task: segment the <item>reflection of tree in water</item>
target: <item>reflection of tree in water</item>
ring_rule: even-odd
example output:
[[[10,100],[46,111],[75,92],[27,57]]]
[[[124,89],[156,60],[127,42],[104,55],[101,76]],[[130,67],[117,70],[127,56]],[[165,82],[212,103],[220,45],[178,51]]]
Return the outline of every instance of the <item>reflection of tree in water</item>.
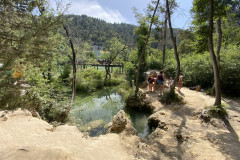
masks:
[[[111,99],[111,95],[116,95],[117,93],[117,88],[108,88],[104,89],[98,92],[97,95],[98,98],[106,97],[106,99]]]
[[[111,114],[112,116],[116,114],[118,111],[122,109],[124,104],[119,99],[115,97],[111,98],[111,95],[109,99],[107,99],[107,100],[102,106],[102,108],[110,112],[111,112]]]
[[[129,109],[125,108],[126,113],[130,115],[131,122],[133,123],[134,127],[138,132],[138,135],[142,137],[146,136],[147,135],[149,131],[147,122],[148,122],[147,120],[150,114],[151,113],[147,113],[143,111],[138,111],[133,109],[127,108]]]

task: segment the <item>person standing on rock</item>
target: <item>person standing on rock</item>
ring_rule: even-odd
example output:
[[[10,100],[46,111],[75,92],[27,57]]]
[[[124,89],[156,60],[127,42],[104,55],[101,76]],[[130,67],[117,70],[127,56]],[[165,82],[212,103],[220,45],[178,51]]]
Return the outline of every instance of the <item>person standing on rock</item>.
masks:
[[[179,93],[183,85],[183,76],[181,74],[179,77],[178,86],[178,90],[177,90]]]
[[[154,90],[153,91],[154,85],[154,77],[150,74],[148,77],[148,92],[153,92]]]
[[[163,93],[164,86],[165,76],[162,70],[161,70],[158,75],[157,78],[157,84],[161,86],[159,86],[160,94],[161,96]]]

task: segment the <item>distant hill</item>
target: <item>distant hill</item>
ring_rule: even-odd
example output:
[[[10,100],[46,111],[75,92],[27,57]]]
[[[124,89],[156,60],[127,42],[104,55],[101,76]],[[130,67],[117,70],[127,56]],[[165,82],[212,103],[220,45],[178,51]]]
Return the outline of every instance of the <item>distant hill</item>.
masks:
[[[67,15],[66,18],[70,21],[68,25],[69,30],[73,38],[81,41],[88,42],[93,45],[99,46],[103,46],[106,41],[111,38],[116,36],[120,37],[126,41],[130,44],[135,44],[135,38],[134,31],[137,26],[129,24],[123,23],[118,24],[114,23],[115,24],[108,23],[100,19],[86,16],[87,15]],[[172,43],[170,38],[170,34],[168,34],[167,37],[167,48],[172,48]],[[154,48],[158,48],[157,47],[161,48],[161,41],[159,42],[152,42],[151,46]],[[181,29],[173,29],[175,35],[177,35],[180,33]],[[153,28],[153,34],[157,33],[156,32]],[[179,41],[177,38],[177,43],[179,43]]]
[[[128,24],[123,23],[119,24],[111,24],[97,18],[87,17],[89,16],[84,15],[78,16],[80,15],[67,15],[66,18],[68,19],[72,19],[72,20],[68,25],[69,29],[71,33],[71,36],[82,41],[86,41],[91,43],[94,45],[101,46],[109,39],[113,37],[119,36],[130,43],[134,43],[134,30],[136,26]]]

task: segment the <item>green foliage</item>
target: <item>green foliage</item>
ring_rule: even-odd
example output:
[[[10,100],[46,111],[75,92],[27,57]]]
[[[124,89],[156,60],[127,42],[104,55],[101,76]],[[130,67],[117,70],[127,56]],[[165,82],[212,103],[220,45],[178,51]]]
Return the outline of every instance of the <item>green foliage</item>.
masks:
[[[186,54],[193,53],[195,50],[195,36],[192,31],[188,30],[187,30],[180,32],[179,38],[181,41],[179,45],[178,46],[178,50],[179,54]]]
[[[220,67],[222,87],[223,92],[229,95],[235,96],[239,96],[240,94],[240,69],[239,71],[240,65],[240,47],[229,46],[228,49],[223,50],[223,51],[221,54],[221,60]]]
[[[63,82],[67,82],[68,79],[70,75],[71,71],[71,66],[69,65],[64,65],[63,67],[63,71],[60,76],[60,78],[61,78]]]
[[[129,83],[125,81],[126,82],[121,83],[120,88],[119,86],[118,92],[122,97],[124,101],[128,101],[126,100],[130,97],[134,97],[135,92],[135,88],[134,87],[129,85]]]
[[[205,52],[204,54],[195,54],[186,56],[181,58],[182,72],[182,73],[184,77],[184,85],[187,86],[194,86],[199,85],[203,88],[205,88],[209,87],[213,85],[213,72],[211,62],[209,57],[209,53]]]
[[[133,85],[133,80],[135,83],[136,77],[136,67],[133,63],[129,62],[125,62],[127,63],[124,63],[124,69],[126,80],[127,80],[129,85],[132,87]]]
[[[222,106],[210,106],[205,108],[208,110],[208,114],[210,118],[224,118],[228,115],[227,108],[225,105],[220,105]]]
[[[99,88],[102,88],[104,84],[104,72],[98,71],[94,69],[84,69],[86,70],[77,71],[76,82],[76,90],[80,92],[90,92],[94,91]]]
[[[154,49],[151,48],[149,55],[148,54],[147,58],[146,62],[147,60],[147,65],[149,69],[159,69],[162,63],[162,57],[159,51],[160,50]]]
[[[164,93],[161,99],[160,100],[162,103],[167,104],[171,104],[173,102],[174,103],[183,101],[182,100],[182,98],[177,95],[179,94],[176,94],[174,90],[169,90],[171,91],[164,92]]]
[[[71,30],[71,34],[76,40],[84,42],[88,42],[94,45],[103,46],[107,40],[108,40],[119,35],[126,40],[127,40],[131,43],[134,43],[134,30],[136,26],[128,24],[123,23],[119,24],[111,24],[99,19],[86,16],[87,15],[80,15],[82,16],[76,15],[69,15],[64,18],[68,19],[72,19],[70,23],[68,25],[69,30]]]
[[[140,26],[139,26],[135,29],[135,33],[137,37],[136,39],[137,45],[137,59],[138,59],[137,64],[138,66],[138,62],[140,58],[142,52],[144,48],[145,43],[148,33],[148,24],[145,22],[147,21],[139,20]],[[142,60],[140,66],[141,64],[139,78],[139,82],[143,82],[144,81],[143,72],[145,72],[147,70],[147,66],[146,59],[147,47],[144,54],[143,52],[143,55]]]
[[[32,1],[22,0],[20,1],[9,0],[1,2],[0,27],[0,60],[3,65],[0,69],[0,84],[2,92],[0,94],[1,109],[14,109],[19,107],[28,109],[33,112],[38,111],[43,119],[51,120],[47,118],[57,112],[61,113],[65,112],[64,107],[65,104],[61,105],[57,102],[64,96],[58,94],[61,89],[61,85],[60,81],[56,80],[57,74],[55,74],[57,61],[58,57],[61,57],[58,52],[62,46],[63,38],[60,34],[59,31],[63,24],[63,20],[61,11],[58,11],[58,15],[52,10],[47,7],[47,1],[43,0],[37,1]],[[12,72],[17,69],[15,66],[21,62],[27,67],[26,68],[24,76],[17,79],[13,79]],[[62,119],[62,115],[58,114],[52,120],[58,120],[62,122],[67,119]],[[44,110],[49,110],[48,114],[44,114]],[[51,110],[52,106],[56,106],[54,110]]]
[[[166,58],[166,62],[165,66],[164,71],[166,77],[175,77],[176,73],[176,70],[177,66],[173,51],[173,49],[171,50],[167,50],[166,53],[167,57]]]

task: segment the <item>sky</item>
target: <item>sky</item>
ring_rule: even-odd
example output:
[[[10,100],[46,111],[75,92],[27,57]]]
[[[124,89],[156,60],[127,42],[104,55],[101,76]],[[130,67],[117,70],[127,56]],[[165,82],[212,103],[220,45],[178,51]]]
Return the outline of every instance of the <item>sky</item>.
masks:
[[[147,7],[147,4],[151,2],[151,0],[67,0],[69,1],[64,1],[65,3],[70,2],[70,7],[67,12],[67,14],[71,14],[80,15],[84,14],[91,17],[99,18],[106,21],[106,22],[113,23],[125,23],[137,25],[137,21],[134,15],[132,7],[136,7],[140,13],[143,13],[144,9],[148,8]],[[174,28],[178,28],[185,29],[189,28],[191,21],[190,9],[192,8],[192,0],[176,0],[177,4],[178,2],[179,7],[172,16],[172,24]],[[165,1],[164,0],[160,1],[160,3]]]

